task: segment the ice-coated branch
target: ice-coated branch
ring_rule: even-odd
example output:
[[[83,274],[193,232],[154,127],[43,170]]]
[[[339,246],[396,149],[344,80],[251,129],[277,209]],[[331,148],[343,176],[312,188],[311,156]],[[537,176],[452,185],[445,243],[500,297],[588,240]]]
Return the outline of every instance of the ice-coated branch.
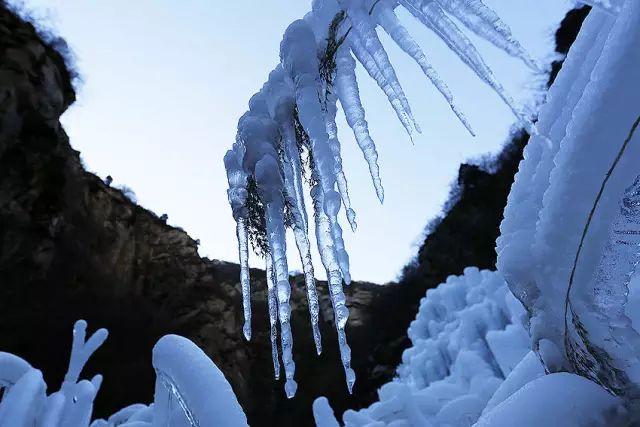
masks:
[[[286,229],[293,231],[304,274],[314,340],[319,354],[322,346],[318,324],[319,308],[309,241],[309,217],[306,210],[303,183],[307,181],[311,190],[317,244],[323,266],[327,274],[343,364],[349,389],[355,380],[345,333],[348,312],[342,286],[351,282],[349,260],[339,220],[342,206],[352,230],[356,230],[356,220],[349,193],[336,120],[338,101],[367,164],[378,199],[383,202],[384,196],[376,147],[371,136],[359,92],[355,69],[357,60],[386,96],[401,123],[411,137],[420,130],[390,59],[377,32],[379,26],[389,34],[394,42],[418,64],[429,81],[437,88],[464,126],[473,134],[470,124],[453,100],[451,92],[427,59],[427,55],[402,24],[394,10],[399,7],[405,8],[436,34],[486,83],[491,87],[522,121],[533,127],[496,79],[474,46],[454,22],[453,18],[509,54],[519,58],[530,66],[535,66],[504,22],[480,0],[324,0],[312,2],[312,10],[287,28],[280,46],[280,63],[275,67],[262,87],[249,101],[249,109],[239,120],[236,142],[224,158],[229,184],[228,197],[237,226],[245,323],[243,330],[248,340],[251,335],[251,317],[248,254],[249,241],[257,253],[266,259],[269,292],[271,335],[276,376],[279,372],[276,319],[280,325],[280,344],[286,378],[285,390],[290,397],[295,393],[294,366],[292,357],[293,337],[290,328],[290,288],[286,255]]]
[[[73,337],[71,355],[68,370],[63,381],[62,391],[65,391],[65,388],[76,383],[86,363],[93,353],[103,344],[108,335],[107,329],[99,329],[86,340],[86,330],[87,324],[85,320],[80,320],[75,323],[73,330]]]

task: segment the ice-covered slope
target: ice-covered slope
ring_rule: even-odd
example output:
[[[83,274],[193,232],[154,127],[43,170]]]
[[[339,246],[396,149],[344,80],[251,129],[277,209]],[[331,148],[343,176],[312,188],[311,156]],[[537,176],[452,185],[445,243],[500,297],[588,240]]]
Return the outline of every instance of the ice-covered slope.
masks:
[[[509,198],[498,244],[498,268],[504,275],[511,289],[527,308],[533,349],[538,352],[550,371],[570,370],[592,379],[611,391],[636,402],[640,396],[639,351],[640,337],[627,316],[629,287],[639,261],[640,212],[638,205],[640,166],[640,132],[636,132],[640,119],[640,86],[637,80],[640,70],[640,2],[636,0],[615,2],[615,11],[596,9],[589,15],[540,113],[540,135],[533,138],[527,147]]]
[[[361,411],[347,411],[343,417],[343,425],[352,427],[377,426],[433,426],[462,427],[474,425],[500,427],[513,425],[514,419],[518,419],[518,425],[536,426],[551,425],[557,420],[562,420],[562,426],[624,425],[628,415],[622,400],[586,378],[570,373],[548,375],[537,354],[531,351],[529,335],[524,326],[527,316],[524,307],[516,300],[499,272],[467,268],[462,276],[452,276],[437,288],[429,291],[421,303],[419,314],[408,330],[413,346],[405,351],[396,379],[379,389],[379,401]],[[338,425],[327,400],[322,398],[315,402],[313,411],[319,427]]]
[[[512,371],[529,351],[527,334],[520,324],[525,311],[511,294],[499,273],[467,267],[463,276],[452,276],[437,288],[429,290],[421,302],[420,311],[408,331],[413,346],[403,353],[403,362],[398,369],[398,377],[379,390],[380,401],[361,411],[347,411],[343,418],[346,426],[363,426],[376,422],[387,424],[404,420],[409,425],[470,425],[477,419],[492,397]]]

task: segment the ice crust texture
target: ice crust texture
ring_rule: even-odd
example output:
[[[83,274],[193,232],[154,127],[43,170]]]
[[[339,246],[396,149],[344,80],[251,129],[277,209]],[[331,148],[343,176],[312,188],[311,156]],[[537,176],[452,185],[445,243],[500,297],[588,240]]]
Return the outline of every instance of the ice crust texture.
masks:
[[[396,8],[404,8],[436,34],[486,83],[508,104],[518,119],[531,129],[533,125],[495,79],[491,71],[459,24],[533,68],[538,67],[514,38],[508,26],[482,0],[314,0],[310,13],[288,26],[280,46],[280,62],[270,74],[265,84],[250,100],[249,109],[239,120],[236,141],[224,158],[229,184],[228,196],[237,227],[245,325],[243,331],[247,340],[251,339],[251,318],[248,244],[250,240],[248,194],[251,181],[255,182],[260,202],[263,206],[267,248],[257,248],[273,272],[277,299],[277,316],[280,327],[280,347],[273,347],[274,367],[278,369],[280,353],[286,379],[285,390],[290,398],[295,392],[292,332],[290,328],[290,289],[287,277],[286,249],[286,228],[292,228],[304,271],[313,333],[318,353],[323,349],[318,324],[318,304],[308,231],[310,226],[303,191],[305,168],[309,180],[317,245],[328,280],[347,386],[351,390],[356,377],[350,366],[350,351],[344,330],[348,317],[342,285],[350,283],[349,259],[339,218],[340,209],[344,207],[350,229],[357,230],[356,214],[351,204],[336,122],[339,104],[367,164],[377,197],[382,203],[384,194],[376,146],[372,138],[359,93],[355,70],[357,60],[384,93],[410,138],[421,131],[393,67],[377,32],[379,28],[388,33],[395,44],[414,60],[471,134],[471,125],[454,101],[454,96],[396,14]]]
[[[99,374],[90,380],[79,380],[85,364],[91,356],[103,343],[107,337],[107,331],[101,328],[86,340],[86,321],[77,321],[73,330],[73,343],[69,366],[61,389],[49,395],[41,372],[17,356],[0,352],[0,387],[3,391],[0,407],[0,427],[204,427],[213,426],[236,427],[247,426],[246,417],[225,377],[207,356],[197,346],[187,339],[176,335],[167,335],[159,340],[153,350],[153,365],[157,375],[154,402],[149,405],[133,404],[116,412],[107,419],[92,420],[93,403],[100,388],[102,378]]]
[[[463,276],[452,276],[436,288],[428,291],[420,304],[419,313],[407,332],[413,345],[405,351],[395,379],[379,388],[379,401],[365,409],[345,412],[339,424],[326,398],[317,399],[313,406],[316,425],[358,427],[408,426],[417,427],[444,426],[467,427],[472,426],[511,427],[517,419],[517,425],[533,426],[556,425],[559,419],[564,425],[577,427],[619,425],[630,416],[622,398],[613,395],[596,383],[573,373],[548,374],[538,355],[531,350],[530,339],[525,327],[526,311],[520,302],[516,300],[499,272],[466,268]]]

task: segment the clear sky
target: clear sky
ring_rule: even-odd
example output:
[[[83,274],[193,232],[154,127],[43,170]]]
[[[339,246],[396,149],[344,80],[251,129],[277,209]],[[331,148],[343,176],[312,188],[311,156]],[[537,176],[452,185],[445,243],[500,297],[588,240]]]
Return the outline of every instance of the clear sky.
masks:
[[[226,176],[221,158],[234,141],[237,121],[246,109],[249,97],[259,89],[278,60],[279,43],[287,25],[310,10],[311,0],[180,0],[26,0],[24,5],[65,38],[77,56],[79,69],[84,81],[78,93],[78,100],[61,119],[75,149],[79,150],[88,169],[102,177],[113,176],[115,185],[127,185],[134,190],[141,205],[159,214],[167,213],[171,224],[184,228],[194,239],[201,239],[200,255],[236,262],[237,254],[234,223],[226,199]],[[450,87],[477,132],[477,138],[470,137],[415,64],[386,38],[382,36],[423,132],[412,146],[381,91],[360,67],[358,75],[370,129],[380,155],[381,174],[385,188],[385,205],[379,205],[368,175],[368,169],[340,112],[339,134],[343,147],[344,165],[359,226],[355,234],[343,223],[354,279],[383,283],[394,279],[402,267],[414,255],[427,222],[439,213],[461,161],[500,149],[514,120],[505,106],[442,43],[404,12],[401,17]],[[511,26],[515,35],[535,58],[548,63],[554,47],[553,34],[572,0],[486,0]],[[522,103],[529,99],[537,78],[522,64],[472,36],[500,81]],[[301,269],[297,257],[291,255],[290,270]],[[251,264],[262,268],[262,261],[254,257]],[[318,277],[323,277],[321,265],[317,260]]]

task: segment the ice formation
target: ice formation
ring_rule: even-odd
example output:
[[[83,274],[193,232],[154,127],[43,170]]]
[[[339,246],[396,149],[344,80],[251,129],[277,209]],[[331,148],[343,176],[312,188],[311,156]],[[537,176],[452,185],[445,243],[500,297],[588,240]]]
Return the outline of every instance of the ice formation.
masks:
[[[630,402],[638,402],[640,397],[640,337],[628,316],[630,284],[640,258],[638,235],[640,228],[640,212],[638,208],[638,185],[640,149],[640,86],[637,81],[640,70],[640,2],[636,0],[614,2],[621,10],[596,8],[589,15],[540,113],[538,128],[541,135],[533,137],[527,147],[509,198],[498,244],[498,265],[514,293],[528,309],[532,347],[541,357],[550,372],[568,370],[590,378]]]
[[[523,305],[513,296],[500,272],[466,268],[463,276],[452,276],[436,288],[428,291],[421,302],[419,312],[408,331],[413,346],[405,350],[395,380],[380,387],[378,402],[362,410],[344,412],[343,425],[347,427],[376,426],[410,426],[414,427],[445,426],[465,427],[472,426],[511,427],[515,423],[530,426],[557,425],[558,419],[565,426],[622,425],[628,415],[622,400],[595,383],[576,374],[562,373],[548,375],[538,356],[531,349],[529,336],[524,326],[527,316]],[[317,426],[340,426],[324,397],[317,399],[312,407]]]
[[[414,346],[405,351],[397,379],[379,389],[380,401],[363,410],[345,412],[343,419],[345,426],[409,425],[414,426],[483,426],[544,425],[590,426],[595,425],[636,425],[640,417],[640,333],[637,314],[640,310],[640,166],[640,87],[636,78],[640,73],[640,0],[592,1],[597,7],[590,12],[538,116],[537,131],[526,147],[508,201],[497,244],[498,271],[490,273],[467,269],[464,276],[450,278],[436,289],[428,292],[408,333]],[[332,425],[337,422],[323,400],[313,406],[318,425]]]
[[[236,141],[224,158],[229,183],[228,196],[237,225],[245,322],[243,332],[248,340],[251,336],[251,318],[248,249],[249,241],[272,268],[277,298],[277,317],[280,323],[282,361],[287,380],[285,387],[288,396],[295,394],[294,365],[291,355],[293,344],[289,321],[290,311],[286,256],[285,229],[292,228],[304,271],[314,337],[319,354],[322,347],[318,323],[318,304],[308,235],[309,225],[302,184],[306,179],[310,184],[318,249],[329,280],[330,293],[336,319],[341,354],[349,390],[356,379],[350,365],[350,352],[344,331],[348,316],[341,285],[350,283],[349,259],[342,236],[343,231],[338,218],[342,205],[352,231],[356,229],[356,215],[351,205],[345,173],[343,169],[336,117],[339,102],[367,163],[376,193],[382,203],[384,195],[376,147],[370,134],[355,75],[356,58],[385,94],[396,114],[410,136],[420,130],[392,64],[377,33],[378,27],[387,32],[395,43],[416,62],[469,132],[473,133],[469,123],[454,101],[453,95],[395,13],[396,8],[404,8],[442,39],[462,60],[508,104],[519,119],[531,130],[533,126],[500,85],[470,40],[460,28],[458,22],[507,53],[522,60],[531,67],[537,67],[495,12],[479,0],[315,0],[309,13],[301,20],[293,22],[285,32],[280,48],[280,61],[259,92],[250,99],[248,112],[239,119]],[[274,367],[278,369],[278,348],[274,347]],[[272,338],[277,329],[272,322]]]
[[[224,426],[233,427],[247,426],[246,417],[225,377],[207,356],[189,340],[180,336],[168,335],[160,339],[153,350],[153,364],[157,375],[154,401],[151,405],[137,404],[131,405],[115,413],[107,419],[91,420],[94,400],[100,388],[102,378],[99,374],[90,380],[78,380],[89,357],[100,347],[107,337],[107,330],[100,329],[85,341],[87,324],[83,320],[76,322],[73,331],[73,343],[69,367],[60,390],[49,395],[41,372],[17,356],[0,352],[0,388],[3,392],[0,402],[0,426],[7,427],[192,427]]]
[[[386,425],[397,422],[412,426],[471,425],[476,421],[491,398],[530,350],[528,336],[522,325],[524,310],[520,303],[514,299],[499,273],[467,267],[464,276],[453,276],[437,288],[428,291],[426,297],[422,299],[417,317],[407,330],[413,346],[405,351],[395,380],[383,386],[379,391],[380,401],[361,411],[348,411],[343,415],[344,426]]]

